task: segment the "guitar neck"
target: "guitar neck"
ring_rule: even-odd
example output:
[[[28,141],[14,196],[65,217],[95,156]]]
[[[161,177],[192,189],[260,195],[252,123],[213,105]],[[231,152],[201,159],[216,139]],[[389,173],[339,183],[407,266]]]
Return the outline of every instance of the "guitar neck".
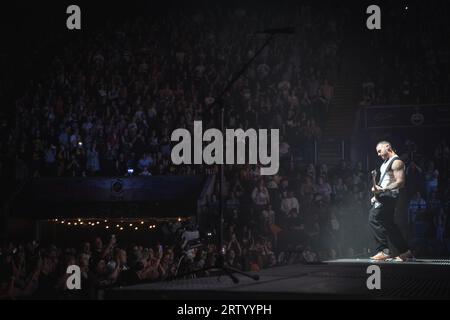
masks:
[[[377,186],[376,180],[374,176],[372,179],[373,187]]]

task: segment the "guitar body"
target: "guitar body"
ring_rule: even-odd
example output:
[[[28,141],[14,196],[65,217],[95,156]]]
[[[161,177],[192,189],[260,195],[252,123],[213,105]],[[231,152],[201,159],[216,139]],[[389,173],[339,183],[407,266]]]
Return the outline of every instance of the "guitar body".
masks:
[[[381,205],[387,201],[394,199],[398,197],[398,193],[393,192],[390,190],[386,190],[388,191],[378,192],[373,192],[373,197],[371,200],[372,205],[378,206]],[[372,181],[373,187],[375,190],[377,186],[376,182],[377,172],[378,171],[374,170],[371,173],[372,177]]]
[[[381,203],[383,204],[385,202],[390,200],[395,199],[398,197],[398,193],[395,193],[389,190],[390,191],[385,191],[377,194],[376,196],[376,200]]]

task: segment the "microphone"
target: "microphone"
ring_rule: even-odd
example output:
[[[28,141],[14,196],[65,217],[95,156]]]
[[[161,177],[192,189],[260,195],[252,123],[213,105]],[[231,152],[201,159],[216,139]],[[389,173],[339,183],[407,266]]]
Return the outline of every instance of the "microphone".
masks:
[[[257,31],[256,30],[255,34],[294,34],[295,32],[295,27],[285,27],[283,28],[278,28],[268,29]]]

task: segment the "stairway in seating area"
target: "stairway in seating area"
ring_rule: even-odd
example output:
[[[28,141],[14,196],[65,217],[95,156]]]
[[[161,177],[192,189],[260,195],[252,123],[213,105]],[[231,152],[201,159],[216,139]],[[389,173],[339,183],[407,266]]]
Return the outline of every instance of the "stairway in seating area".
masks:
[[[334,97],[329,107],[327,121],[323,127],[322,137],[318,144],[318,163],[324,163],[328,165],[334,165],[338,163],[343,159],[348,159],[349,145],[353,132],[361,89],[362,82],[360,75],[357,59],[353,59],[354,53],[348,53],[344,59],[342,67],[343,74],[335,85],[334,92]]]

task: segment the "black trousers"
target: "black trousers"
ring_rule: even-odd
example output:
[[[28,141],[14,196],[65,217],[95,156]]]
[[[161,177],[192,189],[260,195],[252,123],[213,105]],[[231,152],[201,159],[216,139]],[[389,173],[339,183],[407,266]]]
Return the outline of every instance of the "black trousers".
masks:
[[[376,252],[384,251],[386,253],[391,254],[392,251],[389,248],[388,241],[401,253],[405,252],[409,249],[407,244],[397,225],[394,223],[394,217],[397,199],[393,198],[384,199],[382,205],[376,208],[373,205],[369,212],[369,228],[371,231],[377,245]]]

